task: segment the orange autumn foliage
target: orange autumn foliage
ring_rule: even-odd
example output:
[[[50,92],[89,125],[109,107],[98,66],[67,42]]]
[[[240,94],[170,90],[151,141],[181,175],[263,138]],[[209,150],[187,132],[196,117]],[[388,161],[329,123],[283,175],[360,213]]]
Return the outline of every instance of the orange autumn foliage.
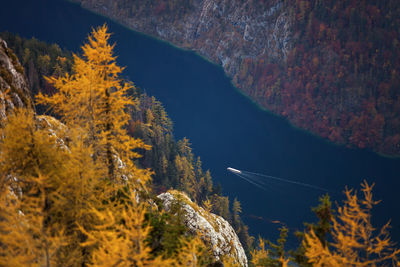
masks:
[[[46,77],[47,81],[58,90],[54,95],[44,95],[40,93],[36,98],[38,103],[48,106],[53,112],[60,116],[62,121],[69,127],[81,129],[86,142],[93,146],[95,163],[105,166],[106,171],[103,175],[111,181],[120,183],[129,180],[145,188],[147,183],[150,179],[150,172],[136,167],[131,161],[140,157],[136,149],[151,149],[142,140],[133,138],[127,134],[126,129],[130,117],[127,111],[129,107],[136,105],[135,101],[127,93],[134,86],[120,78],[124,68],[120,67],[116,64],[116,58],[113,54],[114,45],[109,44],[110,35],[106,24],[92,31],[87,43],[82,46],[83,56],[74,55],[74,62],[72,68],[72,74],[66,74],[62,76]],[[142,179],[134,179],[133,176],[140,176]]]
[[[371,208],[380,202],[373,200],[372,193],[373,186],[364,181],[361,185],[362,189],[363,199],[358,199],[356,191],[345,189],[346,199],[343,206],[338,208],[338,217],[332,219],[333,226],[332,235],[333,241],[326,246],[322,243],[313,230],[305,234],[305,239],[304,244],[306,248],[305,254],[309,261],[314,266],[358,266],[362,267],[367,266],[380,266],[390,264],[394,266],[399,264],[398,257],[400,250],[393,247],[388,230],[389,226],[389,222],[378,231],[372,226],[371,219]]]

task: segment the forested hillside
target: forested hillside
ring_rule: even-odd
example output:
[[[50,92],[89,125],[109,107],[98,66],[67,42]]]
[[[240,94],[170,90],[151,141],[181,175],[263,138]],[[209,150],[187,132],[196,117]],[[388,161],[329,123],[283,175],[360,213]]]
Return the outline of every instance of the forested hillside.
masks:
[[[0,39],[0,111],[0,209],[0,266],[187,266],[191,264],[202,266],[225,263],[230,266],[247,266],[246,255],[233,228],[226,220],[219,216],[211,213],[211,207],[221,202],[211,200],[211,192],[205,195],[204,208],[191,201],[187,195],[179,191],[170,190],[163,196],[173,194],[174,198],[164,203],[162,195],[153,194],[152,169],[141,167],[137,160],[142,157],[142,152],[150,150],[151,146],[140,139],[129,135],[128,128],[131,116],[129,112],[139,107],[137,97],[130,94],[134,88],[132,83],[121,78],[122,68],[117,65],[113,53],[114,45],[108,43],[110,36],[105,25],[93,30],[87,41],[82,47],[82,55],[72,54],[71,71],[66,70],[67,64],[59,65],[61,70],[48,77],[40,78],[48,85],[34,96],[35,102],[45,108],[47,115],[39,115],[34,111],[23,68],[7,43]],[[46,50],[49,46],[36,40],[28,41],[15,37],[19,45],[30,44],[31,62],[38,63],[37,58],[49,57]],[[60,57],[61,49],[51,53],[63,63],[71,59]],[[196,191],[190,191],[186,185],[180,187],[193,197]],[[217,223],[224,228],[210,227]],[[177,146],[172,138],[170,146]]]
[[[231,215],[228,197],[221,196],[219,188],[213,185],[210,174],[202,169],[200,159],[194,157],[187,139],[175,142],[172,133],[172,124],[161,104],[155,98],[147,96],[121,77],[123,69],[116,64],[112,44],[107,43],[110,36],[105,25],[94,30],[82,48],[82,55],[73,54],[72,58],[54,57],[63,63],[64,68],[41,81],[48,84],[35,95],[35,102],[46,108],[47,115],[39,115],[34,111],[23,68],[7,44],[0,38],[0,266],[7,266],[183,266],[248,266],[246,256],[235,232],[227,221],[211,212],[220,214],[230,221],[247,246],[252,242],[240,218],[241,204],[234,199]],[[379,228],[373,225],[372,208],[380,202],[374,199],[372,192],[374,185],[364,181],[359,192],[346,188],[344,201],[333,206],[328,195],[321,197],[319,206],[312,209],[319,220],[315,223],[306,223],[303,231],[295,233],[300,238],[296,251],[288,251],[285,244],[290,230],[282,223],[278,240],[274,242],[260,238],[256,248],[251,250],[251,264],[258,267],[275,266],[398,266],[400,251],[390,239],[389,222]],[[35,57],[45,57],[46,49],[36,52],[35,46],[44,48],[49,45],[36,41],[29,49],[33,51],[32,62],[38,62]],[[172,186],[180,190],[164,191]],[[30,43],[20,39],[19,44]]]
[[[161,38],[181,47],[195,50],[201,55],[222,66],[235,85],[263,107],[287,118],[292,124],[336,143],[354,147],[365,148],[388,155],[400,155],[399,37],[400,25],[399,19],[400,5],[398,0],[374,1],[370,0],[354,1],[337,0],[333,1],[305,0],[247,1],[233,0],[173,1],[93,0],[74,0],[87,8],[112,18],[136,30]]]
[[[308,130],[332,141],[362,148],[368,148],[385,154],[396,155],[400,154],[400,59],[399,38],[400,20],[398,15],[400,11],[399,1],[293,1],[286,1],[286,7],[293,22],[293,45],[285,62],[272,62],[266,57],[254,61],[250,59],[242,64],[241,71],[237,77],[239,84],[247,84],[246,91],[260,103],[269,109],[286,117],[297,126]]]
[[[32,94],[33,95],[37,94],[40,90],[43,92],[50,92],[51,88],[48,83],[45,82],[44,76],[61,75],[67,72],[71,71],[72,60],[72,56],[71,52],[62,49],[56,44],[49,44],[40,41],[34,38],[30,39],[24,39],[12,33],[6,32],[0,33],[0,37],[6,41],[8,45],[13,51],[18,58],[25,71]]]
[[[173,124],[161,103],[154,98],[142,93],[140,88],[132,87],[129,92],[130,96],[134,97],[135,103],[129,107],[129,122],[127,126],[127,131],[132,137],[142,139],[146,145],[150,145],[153,149],[137,149],[142,156],[136,159],[138,165],[142,167],[153,171],[151,187],[155,194],[160,194],[172,188],[184,191],[199,205],[209,205],[210,211],[221,216],[233,225],[245,249],[248,253],[253,239],[248,235],[248,228],[240,217],[240,203],[236,198],[232,203],[228,197],[223,195],[221,186],[214,184],[209,170],[203,170],[201,160],[192,153],[189,140],[185,138],[176,142],[173,133]],[[38,92],[45,94],[54,94],[55,88],[45,78],[45,76],[58,76],[70,72],[73,61],[72,52],[61,49],[57,44],[48,44],[35,39],[25,39],[10,33],[1,33],[0,36],[6,40],[10,48],[15,51],[26,72],[32,95]],[[38,105],[37,110],[48,110],[42,105]]]

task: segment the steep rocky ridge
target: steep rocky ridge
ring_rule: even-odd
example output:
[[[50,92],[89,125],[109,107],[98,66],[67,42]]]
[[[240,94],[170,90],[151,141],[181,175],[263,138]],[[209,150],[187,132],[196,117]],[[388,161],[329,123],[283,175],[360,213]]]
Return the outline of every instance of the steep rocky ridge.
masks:
[[[294,0],[250,1],[236,0],[153,0],[72,0],[95,12],[109,17],[133,29],[167,41],[179,47],[193,50],[209,60],[222,66],[225,72],[232,80],[235,86],[261,106],[288,119],[294,125],[337,143],[353,147],[366,148],[388,155],[400,155],[400,97],[398,91],[400,81],[397,74],[400,68],[399,39],[399,21],[396,15],[400,9],[399,1],[392,0],[378,2],[369,0],[360,2],[339,0],[331,2]]]
[[[158,195],[158,199],[162,200],[164,210],[169,211],[174,202],[179,202],[183,210],[184,222],[191,234],[199,234],[204,241],[209,244],[217,261],[222,259],[223,256],[233,257],[234,260],[242,266],[247,266],[247,257],[237,235],[231,225],[221,217],[205,210],[190,200],[190,198],[183,193],[175,190],[171,190],[168,192]]]
[[[8,47],[6,42],[0,38],[0,127],[4,122],[8,113],[12,111],[16,107],[32,107],[32,101],[30,96],[29,89],[26,78],[24,74],[24,70],[14,53]]]
[[[267,3],[263,1],[220,0],[160,1],[132,1],[122,0],[118,1],[108,0],[74,0],[83,6],[96,12],[110,17],[135,30],[149,34],[170,42],[180,47],[195,50],[201,55],[218,64],[222,65],[225,71],[230,77],[234,77],[239,71],[241,63],[245,58],[258,59],[266,56],[272,60],[284,60],[290,48],[290,21],[287,14],[283,8],[283,4],[281,0],[268,1]]]

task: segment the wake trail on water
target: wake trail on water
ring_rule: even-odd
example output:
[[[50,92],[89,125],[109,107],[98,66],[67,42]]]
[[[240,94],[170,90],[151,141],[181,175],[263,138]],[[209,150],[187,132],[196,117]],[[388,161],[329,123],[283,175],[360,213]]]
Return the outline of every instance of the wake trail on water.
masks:
[[[259,184],[256,182],[251,180],[240,174],[236,173],[233,173],[237,176],[243,179],[257,187],[265,191],[266,191],[266,188],[260,184]]]
[[[280,190],[278,190],[275,188],[265,186],[269,184],[264,182],[259,182],[258,180],[241,173],[233,172],[233,174],[234,174],[240,178],[255,186],[260,189],[267,192],[276,191],[280,193],[282,193],[282,191]]]
[[[254,176],[255,175],[250,175],[245,172],[243,172],[240,174],[242,178],[246,178],[259,185],[264,188],[264,190],[274,191],[280,193],[284,193],[282,186],[284,186],[280,181],[270,180]]]
[[[229,167],[228,170],[232,173],[246,181],[261,189],[265,191],[267,191],[267,186],[270,182],[274,181],[281,184],[286,183],[292,184],[312,189],[331,193],[336,193],[332,191],[325,188],[319,186],[301,182],[299,181],[288,179],[283,178],[269,175],[258,173],[234,169]]]
[[[314,185],[309,184],[293,180],[291,180],[274,176],[257,173],[250,172],[246,171],[242,171],[242,173],[251,175],[264,177],[267,178],[272,179],[283,182],[289,183],[306,187],[318,190],[329,192],[330,190]]]

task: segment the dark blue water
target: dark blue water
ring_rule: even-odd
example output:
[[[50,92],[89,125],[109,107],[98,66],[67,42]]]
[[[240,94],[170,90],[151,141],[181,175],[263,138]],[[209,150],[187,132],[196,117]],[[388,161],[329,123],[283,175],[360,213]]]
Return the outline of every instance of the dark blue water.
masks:
[[[127,66],[125,74],[139,86],[162,101],[175,126],[175,134],[177,138],[187,137],[191,140],[195,155],[200,155],[206,168],[211,170],[214,180],[221,183],[225,194],[232,198],[237,197],[242,204],[244,221],[249,225],[251,234],[272,238],[276,236],[278,224],[272,224],[270,220],[278,220],[285,223],[291,229],[302,227],[302,221],[314,220],[309,207],[316,205],[318,198],[323,192],[294,185],[279,183],[271,184],[265,192],[226,171],[227,166],[239,169],[257,172],[291,179],[328,188],[336,200],[341,198],[335,193],[343,190],[345,185],[356,188],[363,179],[376,182],[375,197],[384,201],[374,211],[375,223],[382,224],[392,217],[392,232],[395,240],[400,242],[400,213],[398,207],[400,200],[399,188],[400,182],[400,161],[381,157],[368,151],[348,149],[332,145],[324,141],[293,128],[284,120],[262,111],[235,90],[220,68],[209,63],[192,53],[176,49],[164,43],[131,31],[106,19],[83,10],[76,5],[58,0],[9,0],[1,2],[0,17],[0,31],[8,30],[26,37],[33,37],[50,42],[55,42],[63,47],[76,51],[86,38],[92,27],[107,23],[113,33],[113,40],[117,42],[116,50],[119,65]]]

